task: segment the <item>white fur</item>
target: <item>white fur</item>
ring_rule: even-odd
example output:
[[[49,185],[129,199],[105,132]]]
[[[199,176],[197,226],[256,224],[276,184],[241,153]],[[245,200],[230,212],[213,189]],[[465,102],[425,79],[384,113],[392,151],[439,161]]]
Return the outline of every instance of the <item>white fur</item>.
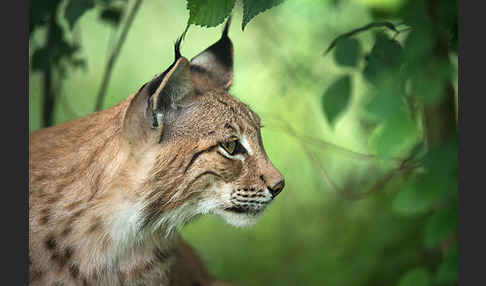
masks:
[[[203,52],[195,57],[191,62],[191,64],[193,64],[202,66],[206,66],[209,64],[217,62],[215,56],[211,53],[207,52]]]
[[[252,148],[251,148],[249,143],[245,136],[240,136],[240,142],[247,151],[250,156],[251,154],[252,156],[253,152]]]
[[[256,215],[243,214],[226,211],[221,209],[218,209],[213,212],[223,218],[226,222],[236,227],[248,227],[253,225],[256,224],[261,216],[262,212]]]
[[[238,193],[233,193],[232,184],[222,183],[215,183],[207,189],[202,191],[203,197],[195,198],[185,202],[179,207],[171,211],[163,213],[148,232],[140,232],[141,226],[143,220],[142,211],[144,208],[144,203],[133,203],[127,202],[120,204],[116,213],[109,222],[109,233],[112,243],[111,255],[113,261],[128,254],[134,246],[148,235],[154,235],[157,231],[164,235],[160,239],[170,239],[171,235],[178,229],[199,215],[208,214],[216,214],[230,224],[237,227],[246,227],[251,226],[257,223],[263,212],[263,206],[262,211],[257,214],[234,213],[223,209],[234,205],[231,202],[232,196],[238,195]],[[255,201],[266,203],[271,202],[271,196],[268,190],[264,191],[265,197],[259,198],[251,198]]]

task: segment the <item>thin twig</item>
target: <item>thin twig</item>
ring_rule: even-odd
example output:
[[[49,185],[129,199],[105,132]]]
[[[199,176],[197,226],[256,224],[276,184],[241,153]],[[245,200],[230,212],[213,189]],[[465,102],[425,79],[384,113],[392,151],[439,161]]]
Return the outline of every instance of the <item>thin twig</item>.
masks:
[[[305,135],[299,133],[293,128],[284,120],[278,116],[273,116],[275,120],[279,121],[283,126],[279,128],[284,130],[287,134],[299,140],[303,143],[306,143],[315,145],[319,145],[322,147],[334,149],[334,150],[360,159],[371,160],[383,160],[383,159],[391,161],[395,161],[398,163],[402,162],[405,159],[397,157],[391,157],[383,158],[376,155],[362,153],[348,149],[338,145],[325,141],[321,139]]]
[[[336,45],[339,40],[349,37],[361,32],[368,30],[372,28],[381,27],[385,27],[393,31],[397,34],[401,32],[395,28],[397,27],[393,24],[385,21],[386,22],[373,22],[364,26],[343,34],[339,36],[332,41],[330,45],[324,53],[324,55],[328,54]]]
[[[53,28],[55,24],[55,20],[56,10],[51,12],[48,28],[47,37],[47,42],[46,46],[49,53],[48,57],[48,64],[44,67],[43,90],[44,99],[43,106],[43,127],[48,127],[52,125],[53,121],[54,100],[54,96],[52,88],[52,71],[54,67],[52,57],[53,36]]]
[[[316,159],[317,156],[310,151],[306,146],[302,136],[297,134],[295,130],[286,122],[282,119],[280,119],[287,133],[298,140],[305,153],[309,158],[314,166],[320,173],[322,177],[330,186],[336,194],[346,199],[354,201],[362,199],[376,192],[381,189],[394,177],[400,173],[409,172],[419,167],[417,164],[410,164],[416,156],[418,152],[411,152],[407,158],[400,160],[400,164],[398,167],[394,168],[376,182],[371,188],[364,192],[356,193],[347,191],[342,189],[335,184],[327,172],[319,163]],[[363,158],[370,159],[376,158],[377,156],[358,153],[341,147],[318,139],[315,139],[329,147],[330,146],[335,147],[339,150],[347,152],[349,154],[356,155]]]
[[[122,46],[127,36],[129,30],[132,24],[136,14],[143,0],[136,0],[136,1],[129,14],[126,22],[119,39],[108,61],[103,78],[102,83],[97,99],[95,110],[97,111],[101,110],[104,98],[109,81],[110,80],[114,65],[119,55]]]
[[[302,144],[304,151],[311,160],[311,161],[313,164],[319,171],[324,179],[331,187],[335,192],[339,194],[340,192],[341,194],[340,189],[332,180],[327,172],[319,163],[315,158],[317,157],[305,147]]]

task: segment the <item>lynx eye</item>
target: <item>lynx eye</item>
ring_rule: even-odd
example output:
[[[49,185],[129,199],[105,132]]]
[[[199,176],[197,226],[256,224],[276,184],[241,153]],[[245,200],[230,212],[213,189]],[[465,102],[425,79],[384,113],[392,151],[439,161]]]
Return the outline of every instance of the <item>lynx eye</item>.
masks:
[[[229,155],[233,155],[245,153],[247,151],[246,150],[237,139],[235,140],[228,141],[224,142],[221,142],[220,145]]]

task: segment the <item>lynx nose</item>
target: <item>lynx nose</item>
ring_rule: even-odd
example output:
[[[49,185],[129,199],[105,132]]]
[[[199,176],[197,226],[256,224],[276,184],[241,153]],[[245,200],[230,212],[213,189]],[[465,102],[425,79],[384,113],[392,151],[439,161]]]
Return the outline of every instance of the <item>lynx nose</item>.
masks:
[[[272,196],[272,198],[275,198],[283,189],[285,185],[285,181],[283,179],[280,181],[272,187],[268,187],[269,190]]]

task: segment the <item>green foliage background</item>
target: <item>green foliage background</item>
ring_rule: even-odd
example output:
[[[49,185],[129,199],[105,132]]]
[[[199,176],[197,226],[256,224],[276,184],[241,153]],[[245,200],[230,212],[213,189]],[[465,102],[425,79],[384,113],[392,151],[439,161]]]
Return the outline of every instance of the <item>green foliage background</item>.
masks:
[[[256,226],[248,229],[232,228],[216,217],[206,216],[185,227],[181,233],[198,251],[213,274],[241,285],[456,285],[457,278],[457,133],[437,143],[427,141],[424,120],[427,108],[435,107],[443,98],[445,82],[451,82],[457,91],[457,46],[451,45],[446,60],[435,60],[432,40],[435,35],[419,1],[364,1],[289,0],[260,14],[250,1],[216,1],[224,14],[233,7],[233,23],[229,33],[235,47],[235,72],[231,93],[252,107],[263,119],[263,139],[268,155],[286,177],[286,187]],[[132,2],[120,1],[79,1],[85,12],[74,9],[63,17],[63,11],[73,3],[62,0],[57,17],[66,44],[60,45],[54,59],[46,55],[46,28],[40,24],[30,36],[29,112],[29,131],[42,127],[43,75],[49,61],[59,67],[53,72],[55,96],[53,124],[59,123],[92,113],[108,57],[119,29],[119,22]],[[203,7],[195,13],[187,11],[185,1],[144,1],[140,7],[114,69],[103,104],[107,108],[123,100],[156,74],[166,69],[173,60],[173,44],[189,23],[213,26],[225,19],[214,15],[209,15],[203,1],[189,1]],[[222,27],[208,28],[190,25],[182,45],[182,54],[189,59],[218,39]],[[323,54],[336,37],[374,21],[383,20],[404,24],[398,34],[383,26],[370,29],[338,42],[328,54]],[[447,24],[457,13],[457,1],[439,1],[440,20]],[[402,169],[396,169],[401,162],[398,158],[410,158],[411,164]],[[32,4],[31,21],[42,9]],[[390,180],[369,192],[376,183],[390,175]],[[453,44],[457,39],[457,32],[449,35]],[[268,1],[269,8],[283,1]]]

